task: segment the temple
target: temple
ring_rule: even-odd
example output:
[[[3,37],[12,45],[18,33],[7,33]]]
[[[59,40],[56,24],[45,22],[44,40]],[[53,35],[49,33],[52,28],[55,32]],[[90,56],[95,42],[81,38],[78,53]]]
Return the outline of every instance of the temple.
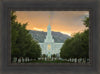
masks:
[[[50,56],[54,54],[57,55],[59,58],[60,54],[60,50],[63,44],[64,43],[55,43],[53,38],[52,35],[51,31],[52,33],[50,23],[47,28],[47,32],[46,39],[44,39],[44,43],[39,43],[42,50],[42,54],[44,54],[48,56],[50,58],[52,57]]]

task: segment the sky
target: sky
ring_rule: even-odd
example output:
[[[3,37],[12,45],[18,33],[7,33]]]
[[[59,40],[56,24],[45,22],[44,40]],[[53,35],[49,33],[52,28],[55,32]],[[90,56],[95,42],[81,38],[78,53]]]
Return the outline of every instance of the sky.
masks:
[[[17,11],[16,10],[15,15],[17,15],[17,17],[16,21],[17,21],[23,24],[24,23],[28,23],[28,25],[26,27],[27,30],[31,30],[42,31],[47,32],[47,27],[49,23],[51,26],[51,30],[56,32],[60,32],[64,34],[67,34],[71,36],[71,35],[76,33],[78,32],[82,32],[87,28],[83,25],[83,21],[85,16],[89,16],[89,12],[87,11]]]

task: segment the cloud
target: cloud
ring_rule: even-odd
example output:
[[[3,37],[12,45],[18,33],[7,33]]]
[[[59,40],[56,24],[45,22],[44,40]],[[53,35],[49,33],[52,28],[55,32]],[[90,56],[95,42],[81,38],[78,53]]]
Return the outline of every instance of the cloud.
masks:
[[[61,33],[71,36],[71,34],[70,33],[62,32]]]
[[[89,16],[89,12],[87,11],[16,11],[16,15],[17,15],[18,22],[24,23],[28,22],[27,29],[30,30],[45,31],[46,33],[48,24],[51,24],[52,30],[53,31],[65,32],[67,33],[74,34],[72,33],[76,32],[74,33],[79,32],[82,30],[86,29],[87,28],[83,25],[83,21],[81,20],[83,20],[85,16]]]
[[[33,30],[39,31],[43,31],[43,29],[41,29],[34,27]]]

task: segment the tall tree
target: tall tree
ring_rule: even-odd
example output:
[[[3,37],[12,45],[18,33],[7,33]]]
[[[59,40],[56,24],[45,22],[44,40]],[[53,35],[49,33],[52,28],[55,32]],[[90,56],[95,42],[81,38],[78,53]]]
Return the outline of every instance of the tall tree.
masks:
[[[87,58],[85,59],[89,58],[89,17],[85,17],[84,21],[83,19],[84,24],[87,28],[87,29],[83,31],[85,32],[80,33],[76,33],[75,36],[74,34],[72,38],[66,40],[62,48],[61,47],[61,51],[60,54],[61,58],[65,59],[70,58],[77,58],[77,62],[78,62],[78,58]]]
[[[25,57],[23,58],[28,57],[34,57],[36,59],[40,57],[41,53],[41,49],[37,42],[33,39],[31,35],[30,35],[28,30],[26,30],[27,22],[26,24],[22,24],[18,22],[16,22],[16,17],[18,16],[14,15],[14,13],[15,12],[11,11],[11,29],[12,27],[11,32],[11,43],[12,41],[11,50],[11,56],[12,58],[17,57],[17,61],[18,63],[18,59],[21,58],[21,63],[22,61],[22,57]]]

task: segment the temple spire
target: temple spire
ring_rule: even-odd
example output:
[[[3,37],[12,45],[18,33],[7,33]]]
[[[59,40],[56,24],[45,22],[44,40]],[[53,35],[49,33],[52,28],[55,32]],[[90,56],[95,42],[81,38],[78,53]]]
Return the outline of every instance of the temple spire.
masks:
[[[47,33],[46,37],[45,42],[54,42],[54,39],[52,38],[51,29],[51,25],[49,24],[47,28]]]
[[[51,19],[49,15],[49,24],[51,24],[50,21],[51,23]]]

